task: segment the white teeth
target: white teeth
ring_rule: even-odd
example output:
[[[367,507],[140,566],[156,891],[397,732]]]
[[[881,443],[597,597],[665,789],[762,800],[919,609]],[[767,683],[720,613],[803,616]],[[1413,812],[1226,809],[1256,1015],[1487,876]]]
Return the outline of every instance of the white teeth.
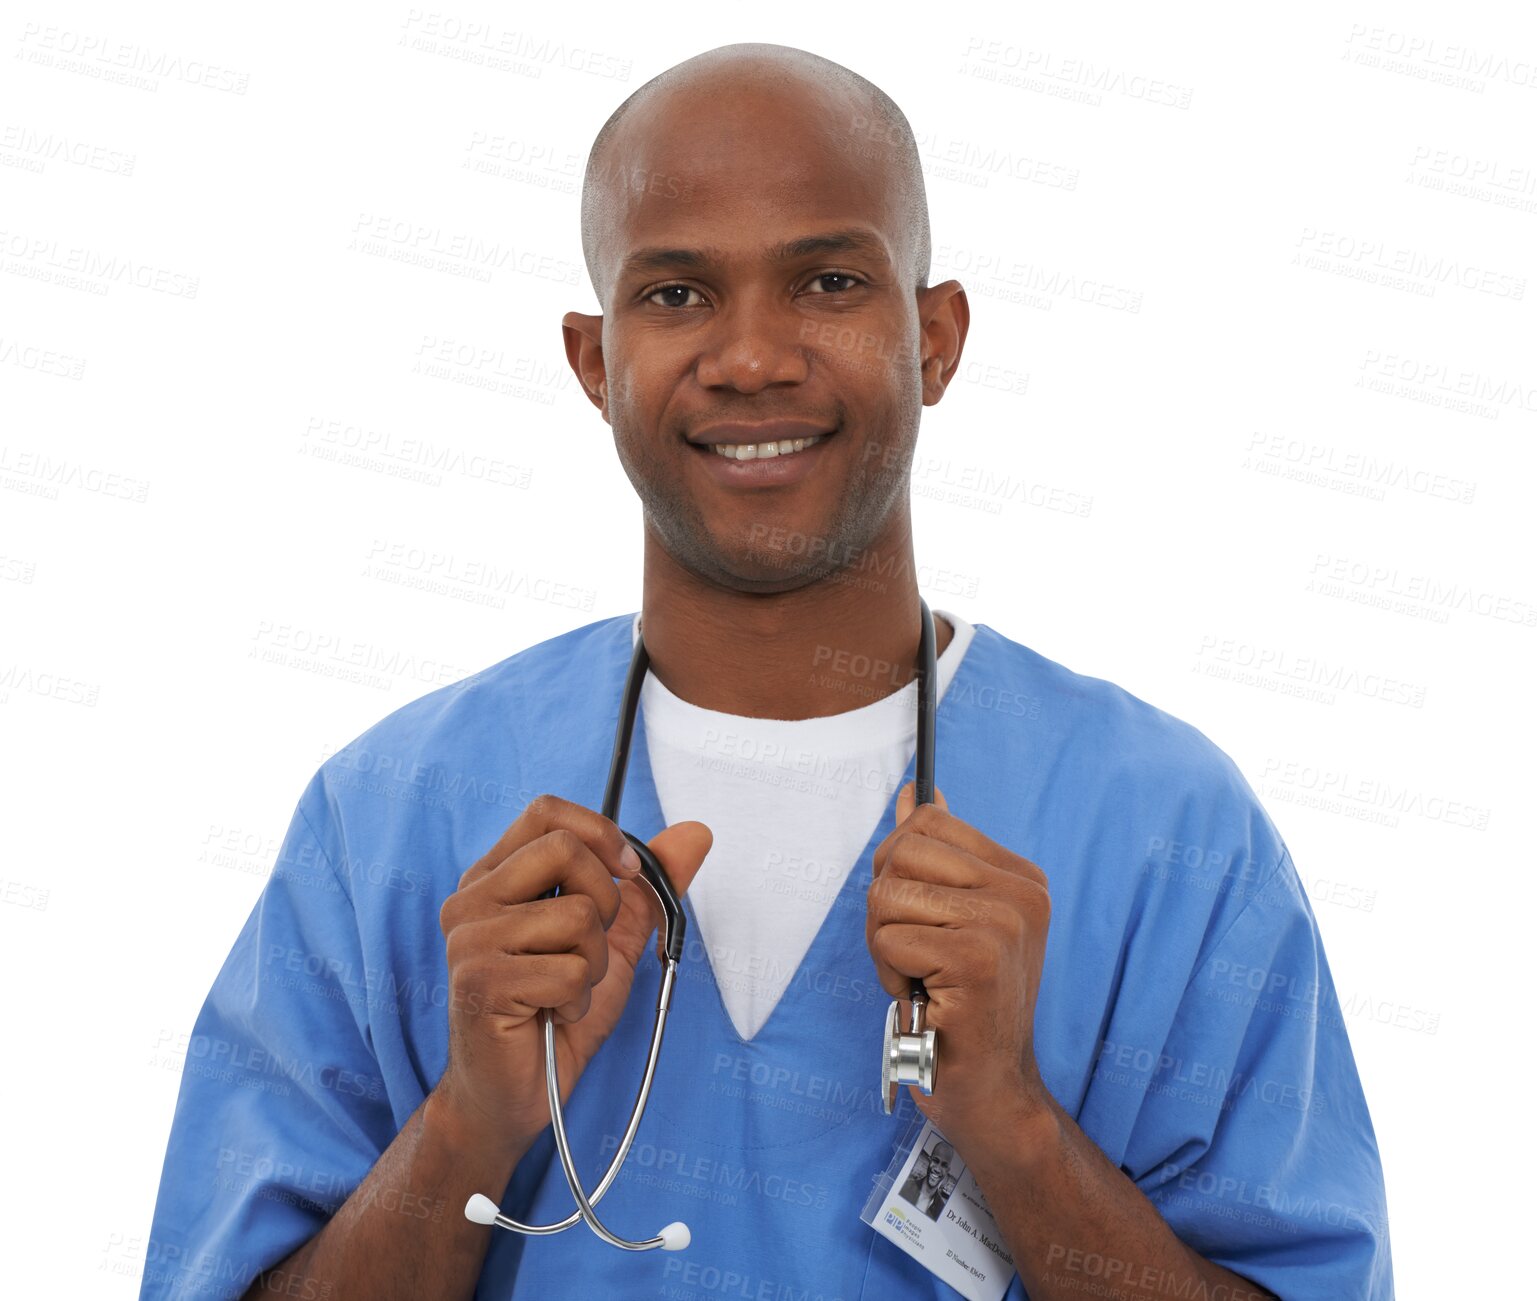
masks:
[[[728,459],[743,460],[765,459],[800,451],[823,440],[825,434],[808,438],[780,440],[776,442],[736,445],[712,444],[713,452]]]

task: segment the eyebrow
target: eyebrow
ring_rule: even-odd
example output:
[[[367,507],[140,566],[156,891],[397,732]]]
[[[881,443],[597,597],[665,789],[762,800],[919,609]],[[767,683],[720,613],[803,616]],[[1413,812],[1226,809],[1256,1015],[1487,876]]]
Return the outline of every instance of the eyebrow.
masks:
[[[884,242],[867,229],[849,228],[782,242],[767,249],[767,256],[770,261],[784,262],[821,254],[859,254],[886,262],[888,257]],[[626,258],[621,268],[621,277],[679,268],[702,269],[725,261],[722,251],[712,247],[700,248],[658,247],[640,248]]]

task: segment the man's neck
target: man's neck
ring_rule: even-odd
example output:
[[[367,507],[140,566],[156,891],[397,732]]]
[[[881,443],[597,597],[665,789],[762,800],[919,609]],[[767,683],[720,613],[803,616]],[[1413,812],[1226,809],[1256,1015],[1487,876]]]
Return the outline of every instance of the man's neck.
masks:
[[[653,673],[674,695],[698,707],[740,716],[801,719],[839,714],[867,705],[902,688],[916,676],[920,640],[920,607],[910,540],[861,566],[840,571],[817,583],[781,593],[747,593],[709,584],[684,570],[648,534],[641,626]],[[936,656],[943,654],[955,630],[935,615]]]

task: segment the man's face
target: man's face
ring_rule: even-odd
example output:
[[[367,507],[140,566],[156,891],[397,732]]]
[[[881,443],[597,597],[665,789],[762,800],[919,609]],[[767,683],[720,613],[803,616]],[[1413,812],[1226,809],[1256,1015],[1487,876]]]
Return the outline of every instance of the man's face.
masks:
[[[930,1188],[938,1188],[949,1173],[949,1163],[953,1155],[953,1148],[947,1143],[937,1143],[930,1155],[927,1177],[927,1182]]]
[[[713,95],[662,91],[627,117],[610,156],[619,207],[603,246],[607,292],[602,333],[606,410],[622,464],[642,500],[649,527],[679,564],[712,582],[747,592],[791,590],[854,563],[893,528],[907,529],[907,477],[924,398],[919,317],[896,186],[884,164],[879,136],[861,141],[861,107],[830,91],[793,110],[782,97]],[[764,462],[728,461],[701,440],[721,436],[720,425],[796,421],[826,436],[814,447]],[[846,237],[838,246],[784,250],[786,244],[832,234]],[[698,257],[646,255],[646,250],[692,250]],[[725,434],[729,443],[756,441],[748,429]]]

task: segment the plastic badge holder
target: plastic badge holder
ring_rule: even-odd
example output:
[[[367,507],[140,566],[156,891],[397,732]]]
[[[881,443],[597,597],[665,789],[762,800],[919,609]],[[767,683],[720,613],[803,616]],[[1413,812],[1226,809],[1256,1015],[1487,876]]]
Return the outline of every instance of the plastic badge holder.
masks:
[[[924,1117],[914,1107],[904,1091],[894,1115],[905,1118],[906,1123],[901,1125],[890,1162],[884,1169],[873,1177],[872,1190],[860,1213],[861,1220],[873,1228],[881,1208],[885,1204],[903,1169],[924,1126]]]

